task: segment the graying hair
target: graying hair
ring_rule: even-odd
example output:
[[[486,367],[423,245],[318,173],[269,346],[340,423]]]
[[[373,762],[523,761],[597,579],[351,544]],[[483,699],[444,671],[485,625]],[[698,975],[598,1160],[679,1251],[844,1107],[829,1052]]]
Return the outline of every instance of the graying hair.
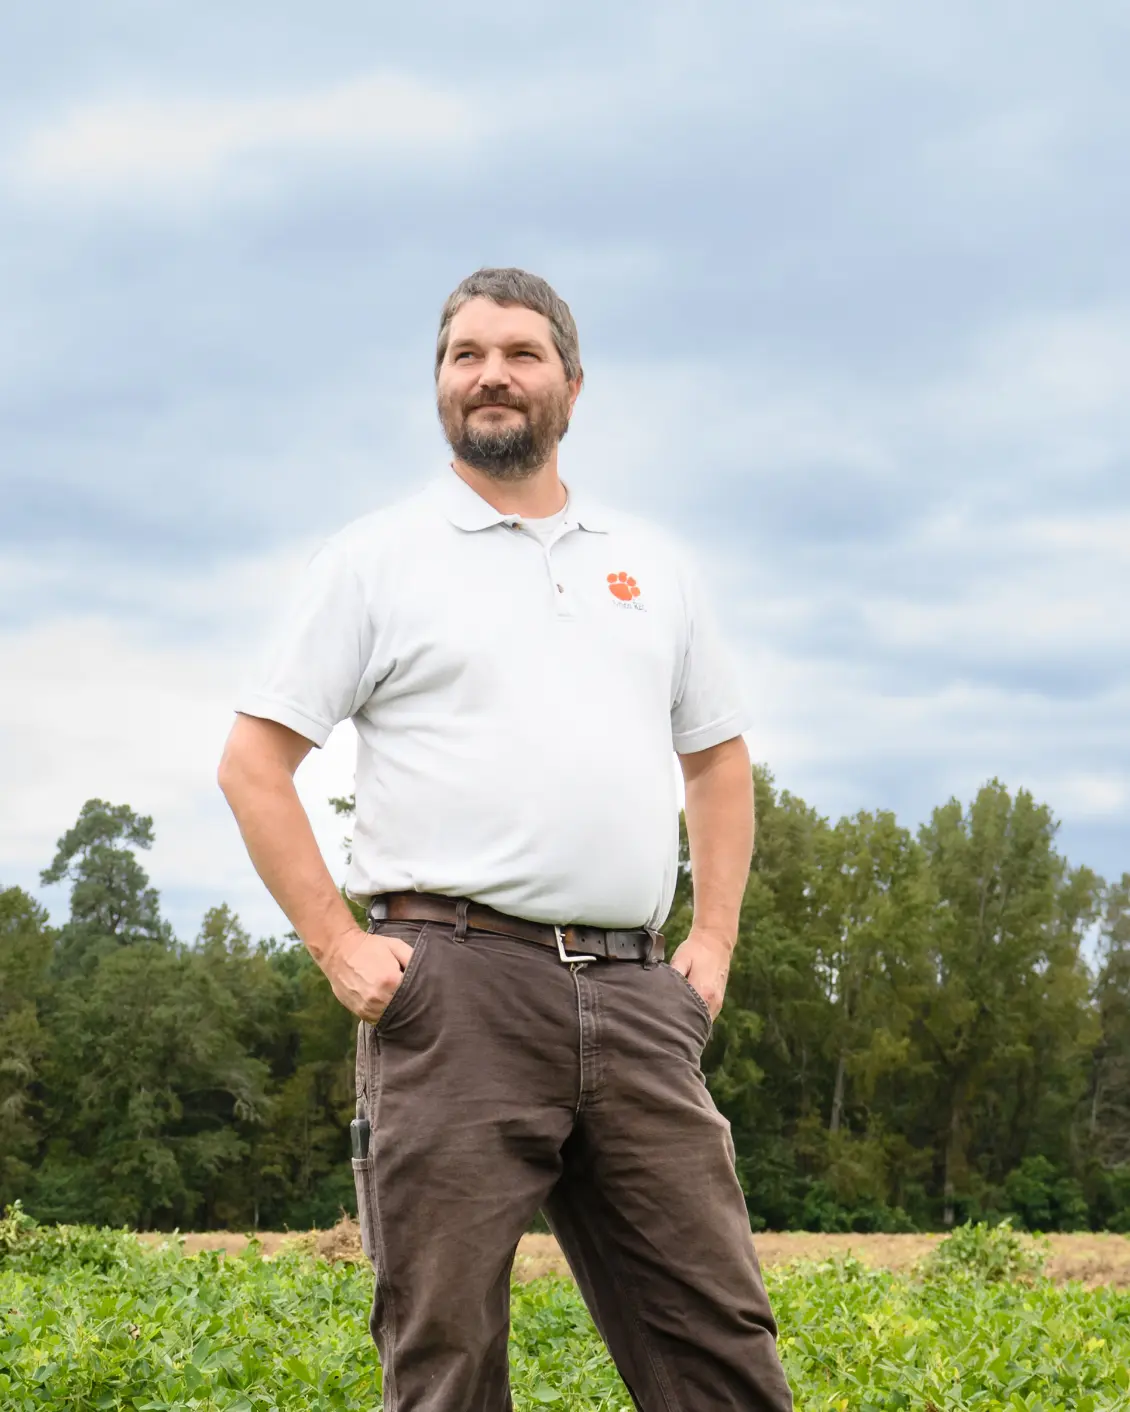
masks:
[[[486,298],[501,306],[520,306],[542,314],[549,322],[554,343],[563,363],[566,378],[571,381],[582,375],[577,328],[569,307],[544,279],[515,267],[501,268],[482,268],[464,279],[449,296],[443,306],[437,340],[435,374],[437,380],[448,346],[451,322],[460,308],[474,298]]]

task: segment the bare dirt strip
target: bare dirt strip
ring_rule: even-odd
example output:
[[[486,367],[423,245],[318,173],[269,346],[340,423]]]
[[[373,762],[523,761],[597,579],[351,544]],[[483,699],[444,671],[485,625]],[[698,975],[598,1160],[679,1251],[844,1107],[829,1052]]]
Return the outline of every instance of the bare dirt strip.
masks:
[[[943,1238],[939,1235],[849,1235],[796,1232],[760,1233],[754,1240],[762,1264],[769,1267],[799,1259],[821,1260],[850,1253],[863,1263],[892,1270],[908,1270]],[[1058,1282],[1077,1280],[1089,1286],[1108,1285],[1130,1289],[1130,1237],[1107,1233],[1049,1235],[1050,1256],[1046,1272]],[[261,1232],[257,1236],[263,1255],[270,1256],[289,1243],[328,1260],[363,1261],[358,1225],[347,1218],[331,1230],[300,1233]],[[549,1273],[568,1274],[567,1265],[553,1237],[546,1235],[527,1235],[522,1239],[515,1264],[515,1278],[527,1280]],[[212,1232],[183,1235],[185,1253],[216,1250],[235,1255],[247,1247],[250,1238],[247,1234]],[[150,1245],[169,1238],[159,1233],[144,1233],[138,1237]]]

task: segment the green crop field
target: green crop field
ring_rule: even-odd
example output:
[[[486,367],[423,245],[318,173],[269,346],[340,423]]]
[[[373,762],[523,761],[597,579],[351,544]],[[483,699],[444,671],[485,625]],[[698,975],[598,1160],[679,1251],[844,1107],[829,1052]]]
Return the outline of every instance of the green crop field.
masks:
[[[179,1409],[374,1409],[380,1406],[380,1371],[366,1328],[372,1276],[363,1266],[326,1264],[297,1249],[264,1260],[254,1246],[236,1258],[210,1253],[187,1257],[176,1247],[143,1248],[129,1233],[38,1227],[18,1215],[0,1223],[0,1406],[7,1412],[41,1409],[134,1409],[145,1412]],[[768,1280],[784,1332],[782,1349],[800,1409],[923,1409],[1020,1409],[1077,1412],[1130,1408],[1130,1291],[1054,1284],[1042,1278],[1014,1235],[981,1231],[955,1238],[929,1268],[910,1276],[871,1270],[851,1259],[777,1269]],[[550,1277],[514,1289],[512,1365],[516,1407],[608,1411],[631,1406],[571,1283]]]

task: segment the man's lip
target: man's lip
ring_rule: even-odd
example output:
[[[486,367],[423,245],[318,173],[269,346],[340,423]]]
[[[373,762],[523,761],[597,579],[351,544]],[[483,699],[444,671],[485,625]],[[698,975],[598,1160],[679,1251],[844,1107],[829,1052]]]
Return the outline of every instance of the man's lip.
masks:
[[[508,410],[519,411],[523,410],[510,404],[478,404],[470,411],[483,410],[490,410],[503,411]]]

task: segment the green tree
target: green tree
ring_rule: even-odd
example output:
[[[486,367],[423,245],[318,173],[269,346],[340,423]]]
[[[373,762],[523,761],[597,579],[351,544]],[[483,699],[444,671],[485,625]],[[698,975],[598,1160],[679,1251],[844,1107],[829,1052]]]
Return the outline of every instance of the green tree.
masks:
[[[1130,1229],[1130,872],[1106,891],[1099,939],[1098,970],[1094,993],[1100,1035],[1094,1049],[1086,1125],[1087,1147],[1098,1170],[1099,1202],[1105,1217],[1117,1220],[1120,1229]]]
[[[247,1156],[246,1129],[263,1123],[268,1109],[268,1066],[250,1051],[259,1016],[243,973],[251,963],[245,934],[227,910],[210,915],[199,947],[180,947],[160,912],[158,896],[133,852],[153,843],[152,821],[125,806],[90,799],[61,841],[43,881],[71,883],[70,918],[61,931],[45,1016],[52,1039],[43,1064],[44,1151],[28,1206],[46,1218],[154,1225],[209,1219]],[[274,978],[263,963],[259,980],[268,985]]]
[[[908,1183],[921,1174],[920,1165],[909,1160],[906,1147],[890,1130],[919,1059],[912,1048],[912,1023],[925,991],[928,964],[925,940],[933,900],[925,853],[888,811],[874,815],[863,812],[816,834],[813,931],[816,942],[816,975],[824,995],[825,1063],[832,1076],[825,1138],[823,1184],[844,1208],[870,1203],[876,1208],[902,1205]]]
[[[153,842],[152,818],[135,814],[127,805],[113,806],[99,799],[90,799],[83,805],[75,825],[58,840],[56,855],[40,876],[44,886],[68,882],[71,886],[69,922],[59,932],[57,966],[61,974],[76,970],[115,946],[150,940],[168,945],[172,931],[160,916],[158,895],[134,855],[133,849],[149,849]]]
[[[267,1108],[266,1067],[240,1044],[235,1001],[197,955],[147,941],[104,953],[90,974],[69,979],[61,988],[53,1016],[55,1038],[50,1059],[51,1140],[32,1209],[45,1218],[165,1227],[210,1221],[211,1210],[247,1154],[239,1126],[263,1121]]]
[[[820,1110],[826,1090],[822,1069],[827,1000],[816,977],[816,946],[813,922],[817,839],[828,825],[798,797],[776,790],[770,772],[760,766],[754,769],[757,845],[745,892],[724,1007],[702,1061],[713,1096],[732,1126],[738,1168],[755,1226],[783,1227],[798,1219],[809,1170],[794,1141],[798,1125]],[[685,935],[691,912],[690,879],[684,878],[682,894],[668,929],[675,943]]]
[[[980,1180],[998,1181],[1029,1152],[1032,1134],[1059,1084],[1067,1114],[1078,1096],[1073,1087],[1087,1039],[1086,973],[1080,958],[1080,937],[1092,914],[1097,879],[1083,869],[1072,874],[1054,848],[1056,825],[1049,810],[1021,789],[1014,798],[998,780],[984,785],[967,811],[956,799],[937,809],[921,832],[939,899],[930,934],[932,985],[921,1012],[920,1033],[937,1075],[931,1111],[938,1113],[944,1225],[953,1225],[958,1202],[974,1197]]]
[[[888,813],[861,813],[833,824],[756,768],[757,848],[745,890],[726,1004],[702,1059],[709,1085],[730,1126],[753,1224],[865,1231],[1010,1212],[1026,1225],[1065,1229],[1089,1222],[1130,1230],[1130,874],[1106,891],[1089,869],[1070,867],[1055,848],[1055,822],[1046,808],[992,780],[967,808],[951,799],[914,838]],[[63,838],[43,881],[71,884],[70,919],[55,933],[40,906],[16,888],[0,893],[0,1200],[20,1194],[38,1217],[151,1225],[298,1226],[331,1222],[353,1203],[348,1144],[355,1024],[296,937],[254,942],[228,906],[210,908],[192,945],[177,943],[137,855],[154,842],[151,819],[92,799]],[[684,827],[674,902],[666,928],[671,948],[686,935],[694,908]],[[1095,974],[1086,968],[1080,941],[1099,920]]]
[[[0,1209],[25,1193],[41,1135],[35,1097],[48,1037],[40,1021],[40,1008],[45,993],[53,943],[45,909],[17,887],[0,890]]]
[[[1004,1197],[1010,1211],[1027,1229],[1042,1231],[1088,1229],[1088,1209],[1081,1184],[1074,1178],[1062,1175],[1042,1153],[1024,1158],[1004,1179]]]
[[[228,1169],[222,1187],[213,1192],[207,1203],[205,1220],[223,1226],[260,1227],[265,1203],[269,1212],[274,1184],[269,1170],[275,1124],[280,1117],[278,1090],[293,1068],[295,1051],[292,991],[277,964],[280,945],[272,940],[253,943],[235,913],[225,904],[207,911],[193,950],[211,982],[219,987],[233,1002],[232,1023],[235,1038],[244,1051],[263,1066],[266,1099],[254,1113],[231,1118],[241,1142],[238,1169]]]
[[[908,1180],[920,1174],[906,1144],[885,1120],[884,1102],[913,1066],[909,1035],[923,972],[923,919],[930,906],[924,852],[888,813],[842,820],[834,829],[799,797],[776,790],[767,769],[754,770],[758,843],[745,893],[725,1006],[703,1060],[711,1092],[732,1125],[739,1169],[755,1225],[806,1225],[829,1229],[897,1228],[908,1222],[897,1209]],[[673,918],[678,936],[690,920],[692,900],[684,879]]]
[[[337,1001],[326,979],[301,943],[274,953],[271,961],[287,990],[289,1064],[278,1075],[272,1122],[263,1134],[257,1154],[263,1208],[271,1218],[293,1226],[334,1223],[343,1207],[352,1211],[354,1199],[349,1154],[348,1127],[354,1111],[353,1087],[356,1019]]]

